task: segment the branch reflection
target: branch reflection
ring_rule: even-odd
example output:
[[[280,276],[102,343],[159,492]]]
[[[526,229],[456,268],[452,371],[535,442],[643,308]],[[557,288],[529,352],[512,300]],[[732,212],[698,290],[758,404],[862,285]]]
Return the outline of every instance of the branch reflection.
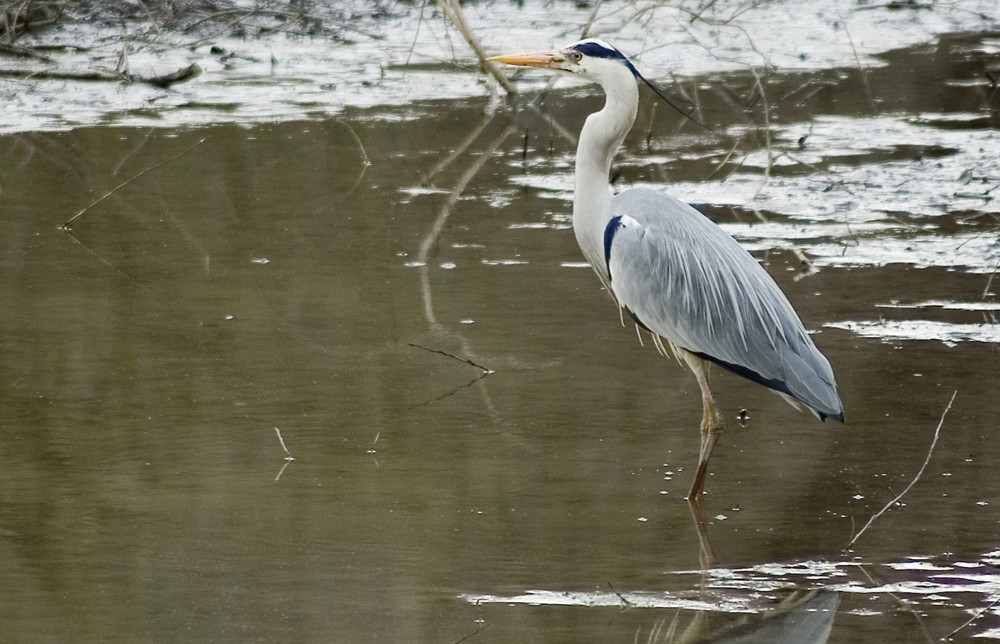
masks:
[[[410,344],[416,348],[421,348],[459,360],[479,369],[480,373],[465,384],[421,404],[426,404],[446,398],[475,384],[482,395],[486,408],[491,415],[496,416],[495,407],[482,381],[487,376],[493,373],[492,369],[482,365],[482,361],[477,359],[468,339],[461,333],[441,323],[435,309],[429,262],[438,244],[442,231],[452,214],[455,206],[472,180],[496,151],[517,129],[513,123],[508,123],[493,139],[460,176],[449,192],[427,234],[422,241],[417,256],[425,320],[432,335],[437,336],[436,341],[457,345],[458,349],[456,355],[437,348]],[[431,184],[435,177],[465,155],[469,147],[477,140],[495,117],[493,110],[487,110],[477,124],[457,147],[429,171],[421,180],[424,185]]]

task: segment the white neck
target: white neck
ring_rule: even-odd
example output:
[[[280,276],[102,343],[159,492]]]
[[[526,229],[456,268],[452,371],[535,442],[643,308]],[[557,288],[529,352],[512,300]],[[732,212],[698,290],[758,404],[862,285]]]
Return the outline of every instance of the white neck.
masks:
[[[603,109],[588,116],[580,134],[577,150],[575,174],[575,189],[573,213],[574,230],[579,244],[585,256],[607,286],[609,281],[605,265],[603,236],[611,211],[611,195],[609,176],[612,161],[621,144],[634,122],[638,105],[638,91],[636,80],[628,70],[622,67],[620,73],[606,75],[600,82],[607,96]]]

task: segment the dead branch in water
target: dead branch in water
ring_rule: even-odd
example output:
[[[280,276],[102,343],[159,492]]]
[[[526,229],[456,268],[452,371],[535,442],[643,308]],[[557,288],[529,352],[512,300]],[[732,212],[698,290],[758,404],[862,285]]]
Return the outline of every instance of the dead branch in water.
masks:
[[[878,512],[872,516],[862,529],[853,537],[844,549],[845,550],[849,549],[872,524],[877,519],[885,513],[905,495],[917,482],[922,476],[930,460],[939,437],[940,431],[943,425],[945,417],[951,408],[957,393],[957,389],[953,394],[942,414],[936,429],[926,457],[914,478],[906,487],[903,491],[891,500]]]
[[[284,441],[279,428],[275,427],[275,431],[281,447],[286,455],[285,458],[286,461],[290,461],[295,460],[291,455]]]
[[[97,70],[80,71],[53,69],[40,70],[20,69],[0,69],[0,76],[31,80],[104,81],[130,83],[138,82],[164,88],[193,78],[201,73],[201,68],[196,64],[192,64],[170,73],[158,76],[142,77],[122,72]]]
[[[496,373],[491,369],[473,361],[445,351],[428,347],[414,343],[408,343],[410,347],[424,350],[433,353],[439,354],[470,365],[483,371],[485,375],[490,375]]]
[[[85,214],[91,209],[99,204],[132,182],[148,173],[169,163],[185,155],[206,141],[207,137],[201,139],[183,151],[165,160],[147,168],[134,175],[111,190],[78,212],[72,217],[60,226],[60,230],[67,232],[71,231],[73,225]]]
[[[280,469],[274,479],[275,482],[279,481],[285,471],[294,459],[287,448],[284,441],[279,428],[275,427],[275,431],[281,447],[286,455],[284,459],[285,462]]]
[[[202,69],[196,64],[192,64],[188,66],[168,74],[152,77],[138,79],[139,81],[159,87],[166,88],[174,84],[188,80],[200,74]]]
[[[950,641],[955,635],[969,626],[991,611],[1000,601],[1000,596],[998,596],[988,605],[977,612],[964,623],[940,639],[942,641]]]

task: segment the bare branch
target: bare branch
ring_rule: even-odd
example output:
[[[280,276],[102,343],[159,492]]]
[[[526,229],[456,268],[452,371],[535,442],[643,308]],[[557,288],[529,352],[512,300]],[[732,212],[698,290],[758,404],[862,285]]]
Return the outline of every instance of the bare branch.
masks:
[[[972,624],[1000,603],[1000,595],[987,606],[976,613],[964,623],[943,637],[940,641],[946,641],[951,640],[952,637]]]
[[[482,69],[496,80],[510,96],[516,93],[516,87],[503,73],[497,64],[489,60],[486,53],[478,39],[466,21],[458,0],[437,0],[439,5],[452,23],[456,27],[478,58]]]
[[[286,446],[281,434],[279,427],[274,427],[275,431],[280,444],[282,448],[286,455],[285,460],[289,461],[294,460]]]
[[[153,170],[161,167],[185,155],[206,141],[207,137],[201,139],[178,154],[143,170],[117,186],[107,193],[81,210],[59,227],[65,232],[69,232],[74,224],[85,214],[91,209],[99,204],[132,182]]]
[[[485,375],[494,374],[493,370],[488,368],[473,361],[442,350],[430,348],[425,346],[413,343],[408,343],[411,347],[425,350],[434,353],[446,356],[477,368],[483,371]]]
[[[168,74],[145,78],[138,78],[139,81],[159,87],[166,88],[177,83],[186,81],[200,74],[202,69],[196,64],[192,64],[188,66]]]
[[[871,517],[865,525],[851,540],[844,549],[849,549],[872,524],[878,518],[886,512],[904,496],[916,483],[920,479],[930,460],[939,437],[940,431],[943,425],[944,420],[952,405],[957,394],[957,390],[955,390],[948,404],[942,414],[934,434],[934,436],[925,459],[916,475],[903,491],[887,503],[881,510]]]

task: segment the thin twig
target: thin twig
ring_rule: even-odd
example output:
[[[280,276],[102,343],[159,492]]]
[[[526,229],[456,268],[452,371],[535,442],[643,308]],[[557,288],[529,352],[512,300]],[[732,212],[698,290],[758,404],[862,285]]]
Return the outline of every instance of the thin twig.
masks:
[[[461,34],[477,57],[483,70],[493,77],[502,88],[510,95],[516,94],[516,87],[504,74],[497,63],[489,61],[485,51],[477,37],[465,19],[461,6],[457,0],[438,0],[439,5],[452,23]]]
[[[596,0],[581,30],[580,39],[584,39],[590,36],[590,30],[595,20],[603,2],[603,0]]]
[[[902,608],[907,613],[914,617],[922,632],[926,641],[930,644],[934,641],[926,627],[920,613],[907,601],[892,589],[886,593],[895,600]],[[888,580],[884,582],[877,582],[863,565],[858,564],[858,568],[872,586],[884,586],[895,587],[898,585]]]
[[[762,111],[763,125],[762,129],[764,140],[764,144],[767,155],[767,163],[765,167],[762,181],[758,187],[751,200],[756,200],[769,181],[775,160],[771,142],[770,129],[770,109],[765,89],[760,76],[756,70],[752,66],[749,68],[754,78],[756,87],[759,92],[760,99],[762,103]]]
[[[60,226],[60,230],[67,232],[71,231],[73,225],[85,214],[91,209],[99,204],[132,182],[153,170],[161,167],[185,155],[206,141],[207,137],[201,139],[180,153],[170,158],[146,168],[117,186],[92,203],[81,210]]]
[[[493,372],[482,372],[468,382],[452,389],[443,394],[416,404],[411,405],[408,409],[416,409],[421,407],[430,405],[432,403],[441,401],[455,395],[459,392],[471,387],[488,376]],[[486,403],[491,414],[495,415],[492,403],[484,391],[484,395],[487,399]]]
[[[869,82],[867,71],[862,64],[861,59],[855,46],[850,30],[847,26],[847,22],[841,14],[840,17],[840,23],[848,40],[849,45],[858,68],[861,82],[873,113],[877,112],[876,106]]]
[[[1000,256],[995,265],[993,270],[990,275],[984,288],[981,299],[984,300],[989,295],[992,282],[997,273],[1000,268]]]
[[[479,634],[482,631],[489,627],[489,623],[485,623],[476,630],[462,637],[454,642],[453,644],[460,644]]]
[[[413,343],[407,343],[412,347],[443,355],[475,367],[483,371],[487,375],[495,373],[492,369],[490,369],[470,360],[442,350],[430,348],[425,346]]]
[[[957,394],[957,390],[955,390],[948,404],[942,413],[926,457],[917,474],[904,490],[886,504],[879,512],[872,516],[862,529],[854,536],[844,549],[845,550],[849,549],[872,524],[878,518],[887,511],[903,497],[916,483],[921,477],[930,460],[939,437],[940,431],[943,425],[944,420],[952,405]]]
[[[337,117],[336,121],[346,128],[354,139],[358,146],[365,166],[367,167],[372,165],[372,164],[361,139],[350,125],[345,121]]]
[[[280,444],[282,448],[286,455],[285,460],[288,461],[296,460],[291,455],[284,442],[278,427],[274,427],[275,431]]]
[[[991,603],[975,614],[964,623],[943,637],[942,640],[949,640],[959,632],[966,628],[979,619],[999,603],[1000,603],[1000,596],[997,596]]]
[[[372,164],[361,139],[352,127],[347,122],[339,118],[334,119],[346,129],[356,142],[362,158],[362,167],[360,172],[353,185],[343,194],[338,196],[335,200],[336,203],[344,200],[354,193],[354,192],[361,183],[368,169]]]
[[[279,481],[284,472],[295,459],[290,454],[284,442],[278,427],[274,427],[275,431],[281,446],[286,455],[284,459],[284,463],[277,474],[274,479],[275,482]]]
[[[70,240],[71,240],[86,252],[95,258],[100,262],[120,275],[130,281],[134,281],[132,277],[84,244],[73,234],[71,230],[63,228]]]
[[[274,480],[275,482],[279,481],[284,472],[288,468],[292,461],[286,460],[275,477]]]
[[[636,607],[635,603],[629,600],[621,593],[614,588],[613,584],[609,580],[608,585],[611,591],[618,597],[622,604],[622,612],[632,609]]]

